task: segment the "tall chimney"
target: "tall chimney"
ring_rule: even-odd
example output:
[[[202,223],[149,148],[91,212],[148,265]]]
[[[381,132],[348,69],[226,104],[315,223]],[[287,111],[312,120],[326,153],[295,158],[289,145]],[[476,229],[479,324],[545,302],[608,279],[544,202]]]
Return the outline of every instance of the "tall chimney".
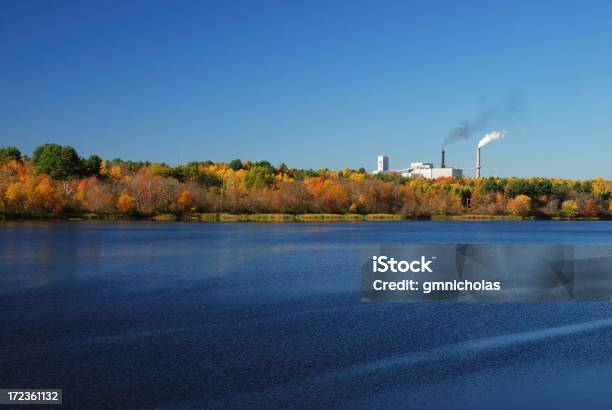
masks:
[[[445,168],[445,152],[444,147],[441,152],[441,168]]]
[[[480,178],[481,165],[480,156],[480,148],[477,148],[476,167],[476,178]]]

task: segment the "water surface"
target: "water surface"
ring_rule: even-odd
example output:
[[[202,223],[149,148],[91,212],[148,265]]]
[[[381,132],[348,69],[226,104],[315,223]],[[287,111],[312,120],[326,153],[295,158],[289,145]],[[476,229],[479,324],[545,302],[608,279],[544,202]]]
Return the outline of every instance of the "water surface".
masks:
[[[0,387],[64,388],[64,403],[74,407],[153,408],[314,406],[440,408],[540,407],[543,403],[560,407],[612,404],[609,386],[612,376],[612,310],[608,303],[360,303],[360,269],[365,255],[372,255],[380,246],[416,243],[517,243],[612,244],[612,222],[491,221],[475,222],[450,221],[339,223],[164,223],[140,222],[15,222],[0,224]]]

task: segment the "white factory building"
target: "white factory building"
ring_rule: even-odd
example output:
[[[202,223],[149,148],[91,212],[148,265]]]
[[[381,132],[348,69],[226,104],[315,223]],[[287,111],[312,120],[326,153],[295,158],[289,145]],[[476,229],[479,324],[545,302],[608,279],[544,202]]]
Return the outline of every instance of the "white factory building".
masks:
[[[451,167],[435,167],[432,163],[416,162],[412,162],[408,168],[397,171],[404,177],[422,177],[428,179],[436,179],[442,177],[459,177],[463,176],[462,169]]]
[[[444,157],[444,151],[442,151],[441,163],[441,167],[435,167],[433,163],[425,162],[412,162],[408,168],[390,171],[389,166],[389,156],[378,155],[377,169],[373,173],[375,174],[387,172],[393,172],[401,174],[404,177],[420,177],[428,179],[436,179],[442,177],[459,177],[463,176],[463,169],[452,167],[446,167]]]

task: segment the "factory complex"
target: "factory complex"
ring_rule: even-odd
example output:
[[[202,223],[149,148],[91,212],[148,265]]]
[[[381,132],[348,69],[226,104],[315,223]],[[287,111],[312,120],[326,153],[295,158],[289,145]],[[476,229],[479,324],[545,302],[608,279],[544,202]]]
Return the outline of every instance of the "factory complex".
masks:
[[[375,174],[389,172],[393,172],[401,174],[404,177],[419,177],[427,179],[436,179],[442,177],[459,177],[463,176],[463,169],[452,167],[447,167],[445,164],[445,151],[442,149],[440,167],[435,167],[433,163],[427,162],[411,162],[408,168],[393,170],[393,171],[389,169],[389,156],[379,155],[378,158],[377,168],[373,173]]]
[[[408,168],[393,170],[389,170],[389,157],[384,155],[378,155],[377,169],[372,174],[377,174],[389,172],[398,173],[405,177],[419,177],[429,179],[435,179],[443,177],[463,177],[463,168],[447,167],[445,161],[445,144],[441,151],[441,156],[440,167],[435,167],[433,163],[427,162],[412,162]],[[481,175],[481,148],[496,140],[503,138],[509,132],[504,130],[502,131],[493,131],[486,134],[479,142],[476,148],[476,156],[475,177],[480,179]]]

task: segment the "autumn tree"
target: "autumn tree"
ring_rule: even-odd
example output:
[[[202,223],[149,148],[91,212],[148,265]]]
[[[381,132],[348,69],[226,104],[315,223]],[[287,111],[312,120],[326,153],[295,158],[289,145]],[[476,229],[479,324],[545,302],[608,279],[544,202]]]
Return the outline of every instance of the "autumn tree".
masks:
[[[579,208],[578,204],[575,200],[571,199],[573,200],[567,200],[562,203],[561,208],[562,215],[567,218],[574,218],[578,216],[579,214]]]
[[[102,213],[107,213],[113,211],[113,195],[111,185],[94,177],[89,177],[80,181],[74,196],[82,208],[89,212]]]
[[[325,212],[334,213],[347,213],[351,203],[348,190],[343,184],[336,181],[328,181],[321,199],[322,200]]]
[[[597,177],[592,183],[593,194],[597,197],[607,201],[610,197],[610,192],[612,185],[609,181],[604,181],[602,177]]]
[[[278,189],[280,204],[280,211],[283,213],[294,213],[292,214],[305,213],[311,210],[312,197],[309,193],[304,183],[295,181],[284,181],[279,184]]]
[[[258,189],[272,186],[274,182],[274,173],[273,168],[267,166],[257,165],[251,168],[247,173],[244,181],[247,188],[251,188]]]
[[[512,199],[508,200],[507,207],[508,211],[515,217],[525,217],[529,215],[531,211],[532,202],[531,198],[526,195],[521,194]]]
[[[10,214],[14,214],[25,213],[23,207],[23,196],[24,198],[22,187],[20,183],[13,183],[8,184],[4,194],[5,204],[5,213]]]
[[[130,195],[127,191],[123,191],[119,197],[117,201],[117,208],[119,212],[128,214],[133,213],[136,209],[136,201],[134,197]]]
[[[177,204],[178,208],[182,211],[188,211],[191,209],[192,205],[192,196],[191,192],[187,190],[183,190],[177,199]]]
[[[599,208],[596,201],[592,198],[589,198],[586,202],[583,211],[584,215],[588,217],[594,218],[598,216],[599,214]]]
[[[35,188],[36,202],[43,212],[61,212],[61,207],[56,198],[52,180],[49,176],[42,176],[39,180]]]

